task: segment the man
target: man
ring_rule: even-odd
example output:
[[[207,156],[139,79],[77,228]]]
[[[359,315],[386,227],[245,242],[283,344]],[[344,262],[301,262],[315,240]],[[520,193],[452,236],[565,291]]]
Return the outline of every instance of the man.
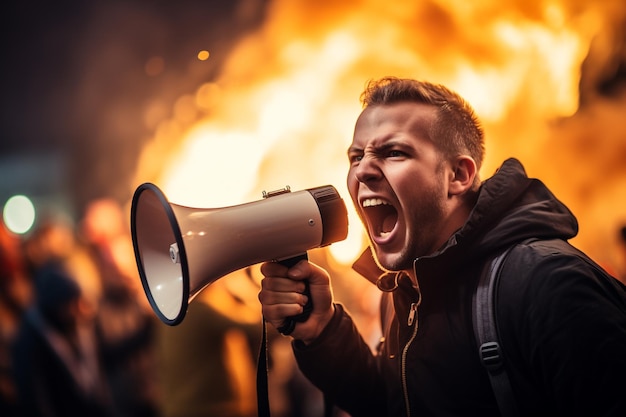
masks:
[[[85,287],[80,281],[85,278],[73,275],[66,260],[52,260],[41,265],[34,278],[35,288],[35,302],[26,312],[13,345],[13,355],[15,378],[18,396],[18,415],[26,417],[80,417],[84,416],[105,417],[114,415],[111,408],[109,388],[103,377],[99,358],[97,341],[93,331],[94,307]]]
[[[577,234],[577,222],[571,212],[538,180],[528,179],[519,161],[508,159],[493,177],[480,185],[478,175],[484,152],[482,131],[470,106],[445,87],[412,80],[386,78],[370,83],[361,97],[365,107],[356,123],[353,141],[348,151],[350,166],[347,181],[350,194],[369,236],[372,256],[365,254],[355,265],[356,270],[371,277],[383,292],[381,311],[383,336],[377,352],[373,355],[342,305],[334,303],[327,273],[317,266],[304,261],[289,269],[274,262],[261,265],[264,278],[259,296],[266,320],[280,328],[285,317],[300,313],[306,301],[304,280],[308,280],[314,308],[308,321],[298,324],[292,333],[294,354],[304,374],[335,404],[354,416],[501,415],[485,369],[481,365],[472,327],[472,298],[484,267],[495,256],[514,246],[504,264],[496,308],[505,360],[520,415],[585,416],[626,415],[626,296],[623,288],[592,261],[565,242]]]

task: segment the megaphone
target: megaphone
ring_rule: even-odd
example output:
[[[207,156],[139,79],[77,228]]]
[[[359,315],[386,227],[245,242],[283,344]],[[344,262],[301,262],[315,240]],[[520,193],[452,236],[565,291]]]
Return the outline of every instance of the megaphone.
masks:
[[[263,200],[227,207],[215,208],[194,208],[169,203],[164,193],[153,183],[144,183],[137,188],[132,199],[131,214],[131,231],[134,251],[141,282],[152,308],[161,321],[172,326],[178,324],[183,320],[189,304],[202,289],[229,273],[261,262],[290,260],[306,254],[308,250],[328,245],[346,238],[348,226],[347,211],[344,202],[334,187],[329,185],[292,192],[289,187],[263,194]]]

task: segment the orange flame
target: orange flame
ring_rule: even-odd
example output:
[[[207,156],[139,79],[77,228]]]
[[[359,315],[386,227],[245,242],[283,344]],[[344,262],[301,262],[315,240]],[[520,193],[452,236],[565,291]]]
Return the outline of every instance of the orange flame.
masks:
[[[174,118],[161,122],[150,145],[143,152],[137,175],[139,183],[147,178],[162,184],[168,198],[179,204],[201,207],[225,206],[260,198],[261,192],[290,185],[293,190],[333,183],[347,201],[349,197],[344,185],[347,166],[345,151],[351,139],[353,125],[360,110],[358,97],[366,80],[386,75],[424,79],[444,84],[462,94],[474,107],[483,121],[487,137],[487,156],[481,176],[488,178],[505,157],[517,156],[526,166],[530,176],[542,178],[578,215],[582,228],[577,244],[595,256],[606,257],[604,248],[595,246],[604,243],[619,223],[626,221],[626,193],[624,144],[618,156],[610,152],[624,135],[603,130],[600,149],[590,152],[585,142],[598,113],[578,114],[580,70],[592,40],[612,16],[625,14],[623,1],[606,1],[593,7],[559,2],[521,2],[513,6],[490,0],[468,2],[460,0],[379,2],[375,0],[351,1],[331,5],[289,0],[275,0],[270,6],[265,24],[256,32],[243,39],[232,52],[218,80],[199,87],[195,96],[181,97],[175,107]],[[342,263],[349,263],[365,245],[358,219],[352,210],[349,240],[332,246],[334,258]],[[620,119],[614,105],[605,102],[601,120],[608,125]],[[613,170],[601,169],[607,157]],[[604,186],[596,192],[593,187],[602,180]],[[611,203],[607,204],[606,192],[611,192]]]

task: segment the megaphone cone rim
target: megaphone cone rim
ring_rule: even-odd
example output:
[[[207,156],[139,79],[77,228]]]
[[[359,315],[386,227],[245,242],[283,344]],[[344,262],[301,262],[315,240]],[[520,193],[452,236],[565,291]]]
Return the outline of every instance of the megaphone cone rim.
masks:
[[[133,196],[131,208],[131,233],[136,261],[143,289],[148,299],[153,310],[161,321],[166,324],[172,326],[179,324],[184,318],[188,307],[189,289],[190,286],[187,256],[180,228],[174,212],[168,200],[163,192],[155,184],[147,182],[140,185],[136,190]],[[166,214],[178,248],[182,273],[183,287],[182,302],[178,314],[173,319],[169,318],[162,313],[153,296],[150,289],[140,252],[136,226],[137,204],[142,193],[147,190],[154,192]]]

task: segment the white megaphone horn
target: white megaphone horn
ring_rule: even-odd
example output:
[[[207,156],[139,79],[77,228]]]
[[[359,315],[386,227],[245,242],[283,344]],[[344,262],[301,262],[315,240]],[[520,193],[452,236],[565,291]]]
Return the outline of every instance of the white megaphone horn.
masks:
[[[142,284],[151,305],[160,320],[169,325],[176,325],[183,320],[190,302],[205,287],[231,272],[265,261],[283,261],[306,255],[308,250],[328,245],[346,238],[348,226],[347,210],[343,201],[334,187],[329,185],[293,192],[287,188],[263,194],[262,200],[229,207],[217,208],[192,208],[169,203],[162,191],[155,184],[145,183],[137,188],[133,197],[131,211],[131,231],[135,256]]]

